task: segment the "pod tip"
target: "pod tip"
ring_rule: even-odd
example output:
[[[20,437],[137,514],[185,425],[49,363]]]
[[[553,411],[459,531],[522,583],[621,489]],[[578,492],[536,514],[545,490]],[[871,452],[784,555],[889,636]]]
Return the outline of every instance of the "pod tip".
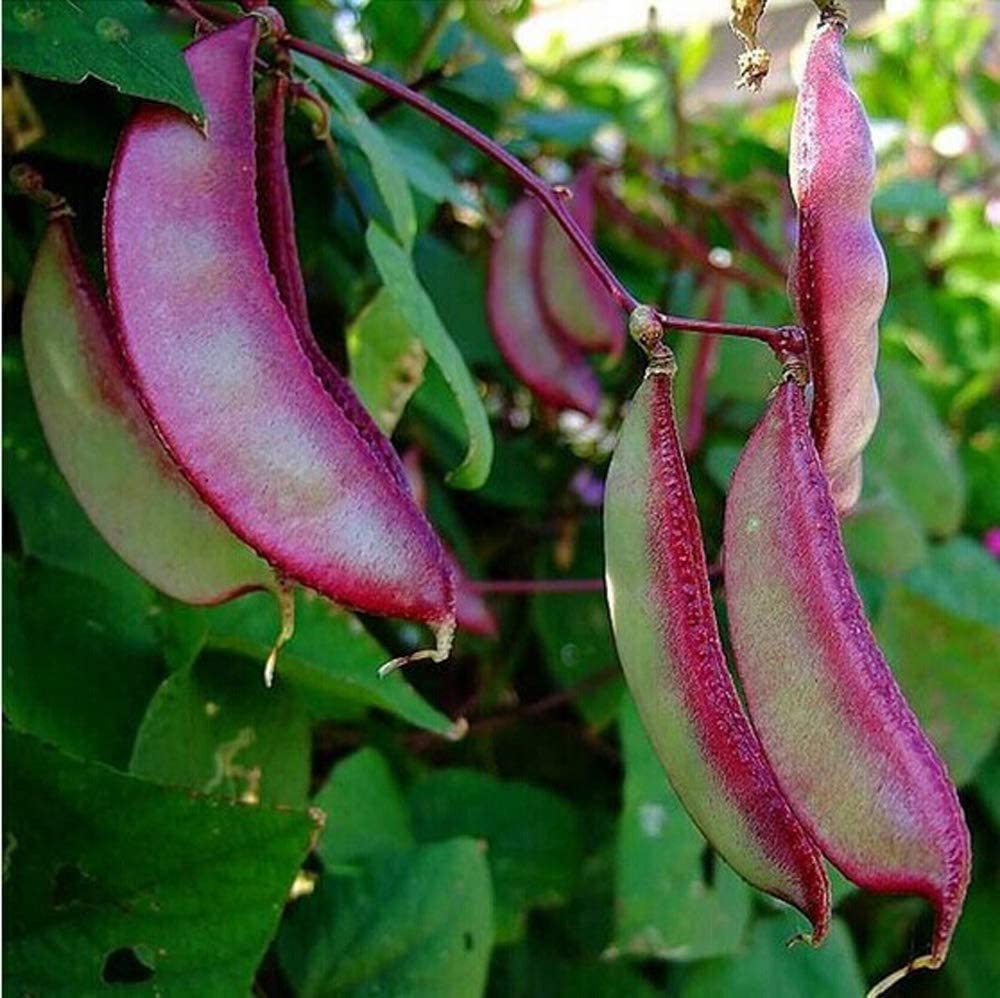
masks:
[[[456,742],[462,740],[468,732],[469,728],[469,723],[465,717],[458,717],[444,735],[445,739],[452,742]]]
[[[429,660],[436,662],[443,662],[449,657],[453,642],[456,625],[453,615],[444,621],[432,626],[435,637],[435,647],[418,650],[409,654],[391,659],[378,668],[379,678],[384,678],[406,665],[416,661]]]
[[[902,967],[888,975],[871,988],[867,993],[866,998],[876,998],[884,994],[896,984],[914,971],[924,969],[933,970],[939,968],[943,961],[931,953],[912,960]]]
[[[270,651],[264,667],[264,683],[267,688],[271,688],[273,684],[278,657],[281,650],[294,635],[295,625],[295,613],[294,590],[287,582],[279,581],[275,594],[278,604],[281,622],[279,632]]]

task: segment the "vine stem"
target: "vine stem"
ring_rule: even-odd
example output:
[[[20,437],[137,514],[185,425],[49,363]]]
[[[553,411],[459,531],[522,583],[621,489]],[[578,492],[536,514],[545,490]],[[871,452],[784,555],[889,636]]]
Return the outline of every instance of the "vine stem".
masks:
[[[337,70],[375,87],[409,105],[456,134],[508,171],[542,204],[560,226],[611,296],[624,311],[631,313],[640,303],[623,285],[579,227],[567,206],[565,192],[548,184],[507,150],[461,119],[422,94],[375,70],[355,63],[312,42],[289,35],[281,41],[286,47],[322,62]]]
[[[641,304],[621,282],[577,224],[566,204],[565,194],[561,189],[552,187],[503,147],[464,121],[423,95],[373,69],[355,63],[312,42],[288,35],[281,40],[286,47],[323,62],[331,67],[377,88],[414,108],[461,137],[510,173],[538,200],[565,232],[586,263],[619,306],[629,314]],[[781,358],[804,355],[805,337],[801,329],[793,326],[777,327],[716,322],[672,315],[654,310],[657,319],[663,328],[719,335],[729,335],[760,340],[768,345]]]
[[[560,226],[585,262],[621,309],[630,314],[641,304],[622,283],[575,221],[567,206],[565,189],[551,186],[502,146],[424,95],[373,69],[356,63],[320,45],[284,32],[274,39],[281,46],[312,58],[378,89],[415,109],[454,133],[512,174],[527,192],[536,198]],[[652,313],[663,328],[719,335],[730,335],[759,340],[767,344],[781,360],[804,357],[806,350],[805,334],[795,326],[777,327],[723,323],[672,315],[653,309]],[[229,23],[240,16],[194,0],[187,0],[177,8]]]

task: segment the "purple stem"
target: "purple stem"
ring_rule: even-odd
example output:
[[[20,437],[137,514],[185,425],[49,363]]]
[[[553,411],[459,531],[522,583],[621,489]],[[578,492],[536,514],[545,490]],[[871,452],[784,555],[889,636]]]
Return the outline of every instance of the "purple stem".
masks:
[[[701,445],[704,435],[708,382],[714,365],[719,343],[715,338],[708,338],[699,342],[695,358],[684,429],[683,449],[686,456],[690,456],[696,453]],[[707,315],[714,320],[721,318],[724,313],[727,289],[723,281],[715,279],[710,288]]]
[[[561,194],[505,149],[464,121],[423,95],[373,69],[359,65],[314,43],[287,34],[283,40],[285,47],[300,52],[381,90],[424,114],[456,134],[510,172],[545,208],[564,231],[589,267],[621,308],[630,314],[640,303],[624,286],[576,223]],[[768,344],[779,356],[801,356],[805,349],[804,333],[796,327],[776,327],[712,322],[656,312],[657,319],[664,328],[757,339]]]
[[[624,311],[630,313],[641,304],[624,286],[577,224],[563,200],[564,195],[546,182],[504,148],[455,115],[421,94],[377,71],[357,64],[319,45],[286,33],[277,40],[286,48],[302,53],[380,90],[409,105],[456,134],[511,173],[551,214],[611,296]],[[756,339],[768,344],[780,359],[805,356],[806,342],[802,329],[793,326],[777,327],[709,322],[653,311],[663,328]],[[241,16],[195,0],[184,0],[181,8],[228,24]]]

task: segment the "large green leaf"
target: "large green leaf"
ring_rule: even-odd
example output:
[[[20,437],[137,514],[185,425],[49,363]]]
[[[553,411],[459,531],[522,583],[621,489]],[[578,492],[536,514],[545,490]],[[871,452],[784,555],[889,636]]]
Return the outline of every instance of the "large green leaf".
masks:
[[[506,947],[497,952],[491,970],[488,994],[492,998],[627,998],[654,998],[665,994],[642,976],[640,968],[623,961],[611,962],[597,958],[594,954],[579,955],[568,953],[558,944],[543,945],[532,936],[517,945]]]
[[[408,401],[423,379],[426,353],[420,341],[386,289],[382,287],[347,329],[347,347],[350,360],[350,380],[360,399],[385,434],[391,435]]]
[[[526,911],[536,907],[552,907],[566,902],[578,877],[581,858],[580,830],[576,814],[566,801],[546,790],[525,783],[505,781],[479,771],[453,769],[436,771],[414,785],[409,797],[416,840],[426,842],[466,835],[485,839],[488,846],[487,856],[493,875],[496,897],[496,934],[498,942],[508,942],[522,935]]]
[[[862,498],[853,511],[842,522],[843,543],[852,563],[855,567],[884,577],[898,576],[922,562],[927,555],[927,545],[922,525],[893,492],[877,485],[877,474],[868,472],[865,476]]]
[[[541,639],[547,668],[561,686],[570,688],[591,682],[597,682],[593,689],[574,699],[574,703],[588,723],[598,726],[607,725],[617,714],[624,687],[620,675],[606,676],[618,668],[604,592],[591,593],[539,594],[532,599],[532,614],[535,627]],[[604,569],[602,538],[600,520],[593,518],[583,523],[576,543],[569,577],[602,578]],[[536,578],[549,578],[557,574],[550,548],[542,549],[536,564]]]
[[[3,66],[56,80],[78,83],[92,75],[125,93],[174,105],[200,119],[203,109],[181,51],[171,37],[164,13],[143,2],[116,0],[8,0],[3,5]]]
[[[1000,829],[1000,742],[997,742],[990,754],[981,765],[976,775],[976,789],[979,796],[990,815],[995,826]]]
[[[340,114],[341,120],[369,162],[377,187],[389,213],[397,238],[409,251],[417,233],[417,221],[408,181],[392,145],[386,136],[361,110],[344,84],[331,69],[316,60],[297,53],[294,60],[317,84],[331,100]]]
[[[459,185],[444,163],[418,142],[419,137],[409,137],[404,131],[385,132],[385,137],[395,159],[415,189],[438,203],[444,202],[474,208],[475,204]]]
[[[314,803],[326,813],[326,822],[316,850],[329,868],[360,858],[408,848],[414,844],[409,815],[404,798],[383,756],[374,748],[363,748],[339,762],[332,771],[327,782],[314,798]]]
[[[414,263],[421,282],[433,300],[442,321],[453,337],[468,365],[474,367],[489,367],[491,374],[500,375],[505,368],[488,323],[486,308],[486,260],[463,253],[452,244],[432,235],[422,234],[414,246]]]
[[[482,844],[466,839],[458,839],[371,858],[357,873],[341,876],[323,875],[312,894],[292,906],[279,938],[279,958],[288,977],[300,998],[324,996],[434,996],[438,998],[469,998],[483,991],[493,940],[491,886]]]
[[[948,764],[952,779],[961,786],[973,778],[977,767],[986,758],[1000,731],[1000,629],[963,615],[901,582],[891,587],[885,595],[875,626],[877,636],[906,696],[931,739]],[[962,587],[966,581],[959,577],[951,579],[952,586]]]
[[[5,558],[3,607],[4,623],[3,681],[5,715],[17,726],[78,755],[125,769],[142,715],[164,673],[156,631],[151,621],[152,599],[149,592],[145,598],[130,591],[110,590],[94,580],[31,560],[21,563]]]
[[[907,575],[905,582],[909,588],[965,619],[977,621],[1000,632],[1000,563],[979,544],[967,537],[959,536],[944,544],[933,547],[927,560]]]
[[[376,670],[390,657],[368,634],[356,618],[309,591],[296,593],[295,633],[278,657],[276,683],[289,682],[315,716],[325,716],[331,711],[339,715],[345,703],[379,708],[446,737],[455,737],[465,726],[458,726],[419,696],[399,671],[382,679]],[[278,613],[273,597],[260,593],[245,596],[219,607],[200,611],[207,622],[205,642],[208,648],[239,653],[260,664],[248,666],[247,681],[257,682],[280,627]]]
[[[881,415],[878,426],[865,454],[865,466],[877,469],[880,481],[896,494],[932,535],[949,536],[957,530],[962,520],[965,503],[965,484],[956,449],[922,390],[902,364],[888,361],[879,365],[878,378],[881,401]]]
[[[481,397],[460,353],[440,319],[433,302],[419,281],[410,257],[377,223],[371,222],[366,235],[367,244],[385,286],[401,314],[405,316],[414,335],[419,338],[451,389],[462,415],[467,436],[467,450],[462,463],[450,473],[449,480],[457,487],[475,489],[482,485],[489,473],[493,455],[493,442],[488,419]]]
[[[246,995],[316,826],[306,813],[238,805],[156,785],[63,754],[29,736],[5,730],[4,889],[4,982],[10,994],[83,996],[116,993],[125,982],[146,994]]]
[[[304,806],[309,786],[311,740],[308,714],[296,694],[285,683],[269,690],[240,659],[221,655],[203,656],[192,670],[175,673],[165,680],[153,698],[138,732],[129,770],[137,776],[235,800],[272,805]]]
[[[3,437],[4,497],[10,504],[16,519],[21,549],[46,563],[93,579],[103,586],[135,598],[148,597],[151,589],[111,549],[90,522],[55,465],[45,440],[29,389],[23,358],[15,348],[7,348],[3,355]]]
[[[748,950],[737,957],[707,961],[687,969],[675,994],[680,998],[758,998],[763,995],[774,998],[857,998],[865,993],[865,987],[848,931],[839,918],[832,921],[829,935],[820,948],[814,950],[803,944],[788,948],[787,942],[802,928],[793,915],[762,918],[754,923]]]
[[[750,912],[750,890],[722,861],[706,853],[706,842],[690,820],[672,789],[643,729],[631,698],[625,697],[621,713],[621,734],[625,763],[624,802],[619,825],[616,878],[616,924],[612,953],[675,960],[692,960],[734,952],[739,948]]]

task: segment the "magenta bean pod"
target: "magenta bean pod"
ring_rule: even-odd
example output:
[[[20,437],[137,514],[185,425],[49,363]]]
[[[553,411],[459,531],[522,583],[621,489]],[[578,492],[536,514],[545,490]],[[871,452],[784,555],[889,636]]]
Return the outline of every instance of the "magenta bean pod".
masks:
[[[280,72],[268,75],[258,88],[256,97],[257,179],[258,207],[262,236],[279,293],[304,351],[328,394],[365,441],[383,460],[386,466],[404,489],[409,489],[409,483],[396,451],[359,399],[348,381],[332,363],[317,342],[310,323],[306,294],[295,237],[294,213],[285,147],[285,118],[291,83],[286,73]]]
[[[260,231],[256,200],[252,72],[257,39],[256,22],[249,17],[193,43],[185,55],[207,114],[207,136],[175,109],[147,104],[126,127],[113,166],[106,207],[105,238],[110,293],[125,357],[143,402],[175,460],[200,495],[236,533],[285,575],[351,608],[426,622],[438,636],[437,650],[420,654],[440,659],[447,654],[454,625],[454,584],[439,542],[407,491],[338,405],[319,376],[279,296]]]
[[[278,589],[274,574],[200,499],[160,443],[131,385],[119,351],[112,318],[86,267],[74,236],[69,212],[54,211],[36,257],[22,312],[22,335],[27,373],[46,439],[63,476],[93,524],[116,553],[151,585],[179,601],[196,604],[216,604],[255,589]]]
[[[878,322],[887,294],[886,261],[871,220],[871,202],[875,173],[875,159],[870,130],[863,107],[852,88],[843,55],[844,26],[835,20],[820,25],[813,39],[797,101],[791,139],[789,172],[792,192],[798,207],[798,234],[789,277],[790,294],[809,341],[814,394],[811,427],[839,512],[848,512],[857,501],[861,486],[861,453],[874,431],[880,409],[875,374],[878,346]]]
[[[584,261],[558,224],[547,214],[542,221],[533,254],[532,269],[537,294],[544,315],[551,328],[568,342],[587,352],[608,352],[616,356],[622,352],[625,340],[625,320],[620,308]],[[582,232],[592,240],[595,230],[595,193],[599,168],[590,163],[578,173],[571,186],[570,211]]]
[[[630,406],[610,466],[605,497],[606,584],[614,635],[622,666],[647,733],[680,800],[705,837],[733,869],[753,885],[796,906],[813,922],[813,941],[818,943],[826,933],[829,916],[829,886],[819,853],[783,796],[742,706],[725,660],[716,621],[697,513],[674,416],[672,399],[673,357],[660,346]]]
[[[543,314],[532,273],[533,262],[544,212],[534,199],[523,197],[508,213],[501,236],[494,244],[490,255],[487,289],[487,312],[495,340],[504,358],[515,374],[542,402],[560,409],[573,409],[591,416],[596,414],[600,401],[600,386],[581,349],[554,332]]]
[[[834,865],[859,886],[878,892],[919,894],[931,902],[937,916],[930,953],[907,967],[937,967],[944,961],[970,876],[970,840],[957,795],[942,763],[905,700],[871,632],[844,553],[838,519],[818,453],[809,430],[805,391],[790,377],[777,390],[734,471],[725,517],[725,571],[727,604],[736,664],[752,721],[784,793],[811,836]]]

